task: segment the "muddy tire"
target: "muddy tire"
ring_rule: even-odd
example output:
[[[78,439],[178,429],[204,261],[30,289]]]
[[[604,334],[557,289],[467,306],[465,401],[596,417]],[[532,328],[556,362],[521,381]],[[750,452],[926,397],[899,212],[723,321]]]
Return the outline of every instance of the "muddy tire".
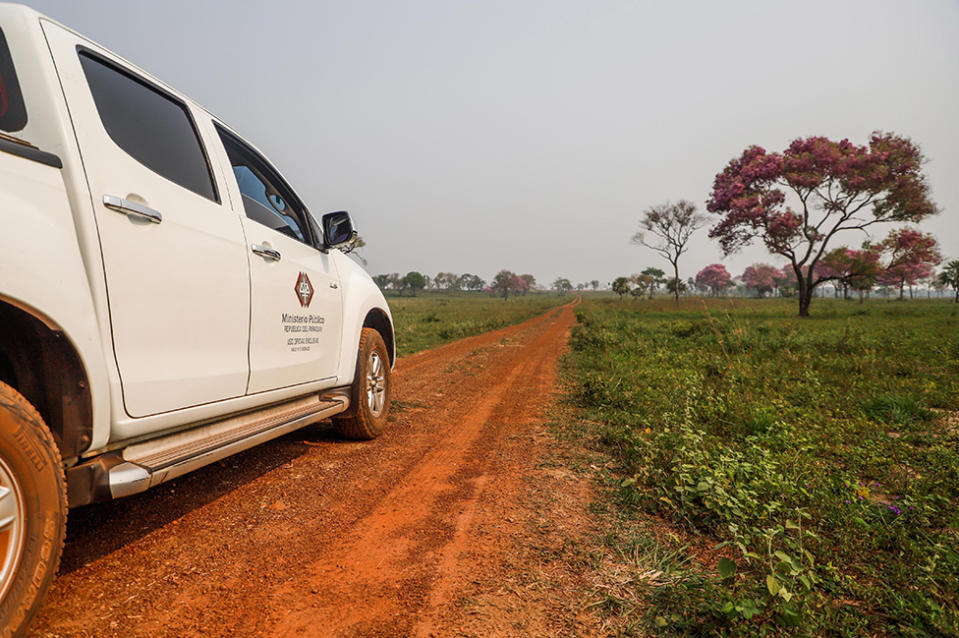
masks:
[[[375,438],[381,434],[387,422],[390,405],[391,388],[389,355],[385,344],[381,336],[375,329],[363,328],[360,339],[354,380],[351,391],[351,406],[342,416],[333,419],[335,429],[342,437],[355,440],[367,440]]]
[[[21,635],[39,608],[46,590],[56,574],[64,541],[67,508],[66,485],[59,452],[52,435],[33,406],[17,392],[6,384],[0,383],[0,637]]]

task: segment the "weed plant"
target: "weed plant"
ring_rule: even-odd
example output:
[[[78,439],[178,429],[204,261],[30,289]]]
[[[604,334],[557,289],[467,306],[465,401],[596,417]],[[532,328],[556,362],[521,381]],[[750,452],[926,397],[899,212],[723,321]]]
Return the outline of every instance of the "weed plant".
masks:
[[[816,299],[812,318],[798,319],[789,300],[688,300],[678,306],[669,301],[591,300],[579,307],[569,360],[575,399],[588,423],[595,423],[616,466],[620,503],[634,520],[651,514],[693,537],[716,543],[718,560],[681,564],[682,576],[650,587],[640,614],[644,630],[667,634],[748,635],[959,635],[959,314],[954,304],[932,301],[859,303]]]

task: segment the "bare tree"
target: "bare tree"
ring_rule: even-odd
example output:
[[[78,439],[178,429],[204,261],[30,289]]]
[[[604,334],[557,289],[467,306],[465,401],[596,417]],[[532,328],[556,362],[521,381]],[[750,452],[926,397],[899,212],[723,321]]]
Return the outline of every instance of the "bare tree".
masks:
[[[687,200],[680,200],[675,203],[668,202],[645,209],[640,224],[641,230],[632,237],[632,243],[648,247],[666,258],[673,267],[675,280],[679,281],[678,261],[681,255],[687,250],[690,237],[697,230],[705,226],[709,220],[707,216],[696,212],[696,206]],[[680,293],[679,286],[675,286],[673,292],[678,303]]]

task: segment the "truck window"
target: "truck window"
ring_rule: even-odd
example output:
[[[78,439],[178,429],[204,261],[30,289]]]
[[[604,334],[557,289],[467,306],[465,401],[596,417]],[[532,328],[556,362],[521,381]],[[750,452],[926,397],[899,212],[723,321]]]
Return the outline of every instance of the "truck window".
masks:
[[[231,134],[217,125],[216,128],[229,158],[241,193],[246,216],[281,233],[305,243],[309,243],[305,228],[305,211],[283,179],[279,176],[266,160]]]
[[[13,63],[3,31],[0,28],[0,130],[11,132],[19,131],[25,127],[27,120],[27,115]]]
[[[117,145],[139,162],[165,178],[210,200],[218,201],[208,162],[192,120],[182,102],[107,62],[84,51],[80,51],[79,57],[101,120],[108,134]]]

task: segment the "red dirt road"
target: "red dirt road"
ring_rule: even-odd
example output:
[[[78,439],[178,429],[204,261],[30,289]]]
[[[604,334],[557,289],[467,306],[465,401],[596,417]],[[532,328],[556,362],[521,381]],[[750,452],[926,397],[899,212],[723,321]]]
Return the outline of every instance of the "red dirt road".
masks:
[[[72,511],[60,575],[31,631],[36,636],[170,636],[193,635],[402,636],[461,635],[464,593],[499,579],[512,551],[516,553],[527,478],[543,450],[542,436],[535,433],[554,390],[557,363],[574,320],[571,304],[520,325],[473,337],[399,360],[394,375],[394,420],[382,438],[361,444],[339,440],[325,427],[306,428],[138,496]],[[478,634],[533,635],[540,630],[507,629],[475,618],[464,621]]]

